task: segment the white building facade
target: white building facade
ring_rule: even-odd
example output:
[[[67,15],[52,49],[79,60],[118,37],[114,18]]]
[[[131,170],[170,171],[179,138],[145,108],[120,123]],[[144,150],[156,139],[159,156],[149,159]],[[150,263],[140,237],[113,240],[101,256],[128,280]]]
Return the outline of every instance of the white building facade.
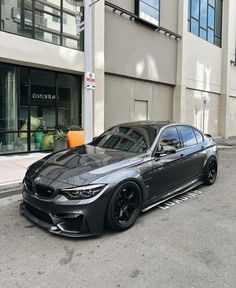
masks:
[[[234,0],[114,0],[107,1],[100,0],[91,7],[93,26],[93,71],[96,76],[96,88],[93,94],[93,135],[96,136],[112,125],[123,122],[138,120],[170,120],[192,124],[214,136],[227,137],[236,136],[236,71],[235,54],[236,32],[236,4]],[[45,133],[58,129],[66,130],[72,125],[83,126],[84,116],[84,68],[83,33],[76,35],[75,16],[75,8],[65,0],[1,0],[0,21],[0,154],[38,151],[42,149],[35,138],[35,131]]]

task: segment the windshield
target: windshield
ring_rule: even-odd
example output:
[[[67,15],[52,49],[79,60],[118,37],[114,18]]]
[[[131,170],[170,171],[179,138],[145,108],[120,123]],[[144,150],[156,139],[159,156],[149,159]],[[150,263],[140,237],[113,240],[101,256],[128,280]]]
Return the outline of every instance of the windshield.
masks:
[[[91,144],[92,145],[102,148],[106,148],[130,152],[135,153],[141,153],[146,151],[150,148],[154,141],[158,132],[158,128],[145,125],[139,126],[133,126],[135,125],[130,126],[124,125],[126,126],[119,126],[113,127],[105,132],[100,136],[94,140]]]

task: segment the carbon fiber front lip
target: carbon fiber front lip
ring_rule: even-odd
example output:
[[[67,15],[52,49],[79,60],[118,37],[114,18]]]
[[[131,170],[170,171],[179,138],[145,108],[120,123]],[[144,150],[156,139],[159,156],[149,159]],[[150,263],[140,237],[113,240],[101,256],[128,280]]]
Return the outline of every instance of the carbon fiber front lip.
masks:
[[[78,230],[78,233],[75,233],[75,231],[68,231],[70,230],[65,231],[61,230],[61,223],[56,224],[58,225],[53,225],[44,221],[41,220],[34,216],[27,208],[23,202],[20,205],[20,211],[21,215],[25,216],[27,219],[44,229],[48,230],[50,233],[63,236],[75,238],[79,238],[95,236],[99,235],[100,233],[93,234],[91,233],[80,233]]]

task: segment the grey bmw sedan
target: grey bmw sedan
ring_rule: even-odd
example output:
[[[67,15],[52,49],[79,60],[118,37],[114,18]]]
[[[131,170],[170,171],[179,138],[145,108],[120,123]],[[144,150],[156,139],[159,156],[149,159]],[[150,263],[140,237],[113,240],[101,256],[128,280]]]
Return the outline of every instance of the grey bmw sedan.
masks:
[[[27,170],[23,183],[23,200],[20,206],[20,213],[33,222],[53,233],[73,237],[78,237],[101,234],[106,223],[111,229],[121,231],[130,228],[135,222],[140,214],[175,196],[186,192],[202,184],[210,185],[215,182],[217,175],[217,147],[212,137],[189,125],[166,122],[142,121],[120,124],[111,128],[98,137],[93,139],[91,143],[51,154],[31,165]]]

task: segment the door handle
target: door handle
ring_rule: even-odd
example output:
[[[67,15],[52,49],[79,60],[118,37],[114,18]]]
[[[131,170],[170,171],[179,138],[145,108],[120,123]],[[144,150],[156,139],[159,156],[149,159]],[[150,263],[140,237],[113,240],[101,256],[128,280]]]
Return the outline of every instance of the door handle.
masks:
[[[180,158],[184,158],[185,156],[185,154],[180,154]]]

